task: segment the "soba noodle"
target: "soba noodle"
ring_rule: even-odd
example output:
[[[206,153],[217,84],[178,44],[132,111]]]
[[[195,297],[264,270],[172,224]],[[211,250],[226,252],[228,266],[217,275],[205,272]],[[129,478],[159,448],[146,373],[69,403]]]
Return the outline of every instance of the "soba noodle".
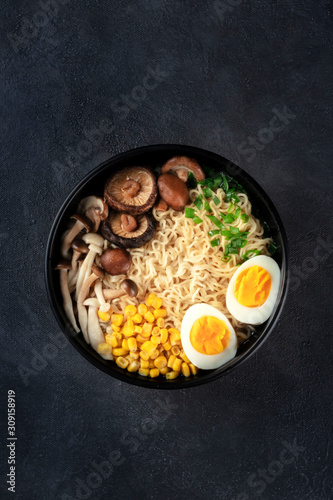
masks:
[[[169,208],[166,212],[159,212],[154,209],[154,216],[158,222],[158,227],[154,238],[141,248],[131,249],[132,265],[127,277],[137,283],[139,290],[139,299],[143,300],[147,293],[154,293],[163,299],[163,304],[172,323],[165,325],[169,327],[173,326],[180,329],[182,319],[187,309],[195,303],[206,303],[212,305],[225,314],[234,326],[239,342],[249,337],[249,328],[236,320],[231,316],[226,307],[226,293],[229,281],[237,268],[237,264],[242,262],[241,256],[249,250],[258,250],[263,254],[269,255],[267,245],[271,242],[270,238],[262,238],[264,230],[259,221],[251,214],[251,205],[246,194],[238,192],[240,211],[250,216],[246,223],[239,217],[230,225],[237,228],[241,231],[249,231],[246,247],[240,249],[239,255],[231,254],[231,260],[227,263],[221,261],[228,241],[224,236],[220,236],[220,245],[212,248],[210,242],[208,231],[216,228],[207,216],[206,209],[199,210],[194,206],[196,214],[204,221],[197,225],[182,213]],[[218,189],[216,195],[221,201],[217,206],[211,201],[212,214],[220,220],[220,212],[227,213],[231,203],[224,201],[225,195],[223,189]],[[198,195],[203,194],[202,187],[198,185],[196,189],[190,190],[190,196],[192,203]],[[123,277],[112,277],[110,285],[118,287]],[[118,305],[122,310],[128,301],[128,296],[125,300],[120,299]]]

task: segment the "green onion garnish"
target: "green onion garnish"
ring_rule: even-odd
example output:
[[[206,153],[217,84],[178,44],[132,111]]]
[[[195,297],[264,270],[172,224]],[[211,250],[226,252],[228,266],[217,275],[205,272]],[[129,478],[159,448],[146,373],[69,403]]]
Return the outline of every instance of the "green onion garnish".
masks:
[[[224,228],[224,226],[222,222],[218,219],[217,218],[217,217],[209,215],[206,215],[218,228],[223,230]]]
[[[222,182],[222,177],[220,176],[218,176],[214,181],[213,187],[216,188],[220,186]]]
[[[277,247],[273,242],[269,245],[268,250],[271,255],[274,255],[277,249],[278,249],[278,245]]]
[[[220,239],[218,238],[215,239],[210,241],[211,246],[214,247],[218,246],[220,243]]]
[[[248,222],[249,218],[249,215],[244,213],[241,215],[241,219],[245,222]]]
[[[224,173],[222,173],[222,178],[224,190],[226,193],[228,190],[229,186],[228,182]]]
[[[238,218],[241,212],[241,211],[240,207],[238,207],[235,212],[234,217],[235,215],[235,220]]]
[[[229,203],[231,204],[229,205],[227,213],[229,214],[230,213],[234,210],[234,204],[233,203]]]
[[[229,224],[233,222],[235,220],[233,214],[228,214],[228,215],[221,213],[220,214],[224,222],[225,223],[229,223]]]
[[[240,202],[240,200],[238,196],[234,193],[234,194],[231,195],[231,199],[236,203]]]
[[[203,206],[202,195],[200,195],[195,199],[194,204],[198,209],[199,210],[201,210]]]
[[[192,220],[195,216],[195,210],[191,208],[187,207],[185,207],[185,217],[188,218],[192,218]]]
[[[193,216],[193,221],[195,224],[199,224],[204,221],[200,218],[201,217],[196,216],[194,218]]]
[[[204,201],[204,207],[207,212],[212,212],[212,210],[208,202],[206,201]]]
[[[252,257],[259,255],[261,252],[260,250],[254,249],[253,250],[249,250],[242,255],[242,259],[245,261],[246,261]]]
[[[211,196],[212,198],[212,191],[210,187],[206,187],[203,189],[203,193],[206,199],[210,198]]]
[[[225,262],[226,263],[227,263],[231,260],[231,256],[227,257],[229,258],[225,257],[221,257],[223,258],[221,260]]]
[[[230,227],[230,232],[233,234],[238,234],[240,232],[238,228],[236,227]]]
[[[211,237],[220,233],[220,230],[219,229],[216,229],[208,231],[208,236]]]
[[[213,201],[215,205],[218,205],[220,202],[219,198],[215,195],[213,197]]]

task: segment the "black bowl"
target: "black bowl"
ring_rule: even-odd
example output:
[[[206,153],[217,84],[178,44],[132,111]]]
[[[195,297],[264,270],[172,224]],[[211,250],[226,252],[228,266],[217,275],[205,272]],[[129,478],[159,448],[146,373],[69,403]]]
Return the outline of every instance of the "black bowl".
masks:
[[[153,145],[132,150],[121,154],[103,163],[87,175],[73,190],[61,207],[52,226],[47,246],[45,268],[47,293],[54,313],[61,328],[68,339],[83,356],[98,368],[112,376],[128,383],[149,388],[166,389],[186,388],[209,382],[218,378],[232,370],[257,350],[273,329],[282,310],[287,293],[287,281],[288,261],[287,238],[280,218],[272,202],[259,185],[246,173],[235,164],[216,154],[195,147],[176,145]],[[65,228],[70,215],[74,213],[80,200],[85,197],[92,194],[102,196],[104,183],[112,170],[131,165],[146,165],[155,166],[163,163],[174,155],[184,155],[196,158],[199,163],[210,167],[218,171],[223,171],[230,175],[242,185],[247,193],[252,204],[252,211],[260,220],[278,247],[274,257],[281,270],[281,283],[277,301],[273,312],[269,319],[263,324],[255,327],[249,339],[240,346],[234,359],[216,370],[200,370],[198,374],[188,378],[180,377],[174,380],[167,380],[161,377],[154,379],[147,378],[135,373],[130,373],[119,368],[114,362],[104,360],[85,342],[81,333],[76,334],[68,320],[63,309],[59,281],[58,271],[53,270],[54,266],[59,259],[60,238]]]

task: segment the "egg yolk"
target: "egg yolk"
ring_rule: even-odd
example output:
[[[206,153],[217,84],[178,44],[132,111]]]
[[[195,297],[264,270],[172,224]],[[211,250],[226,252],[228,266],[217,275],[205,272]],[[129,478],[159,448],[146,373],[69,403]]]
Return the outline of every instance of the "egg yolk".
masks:
[[[269,295],[271,287],[271,276],[266,270],[258,266],[252,266],[240,273],[236,280],[234,292],[237,299],[240,304],[247,307],[259,307],[266,301]]]
[[[221,353],[227,346],[230,339],[230,332],[225,323],[217,318],[212,316],[204,316],[194,322],[190,332],[190,341],[195,350],[203,354],[211,355]]]

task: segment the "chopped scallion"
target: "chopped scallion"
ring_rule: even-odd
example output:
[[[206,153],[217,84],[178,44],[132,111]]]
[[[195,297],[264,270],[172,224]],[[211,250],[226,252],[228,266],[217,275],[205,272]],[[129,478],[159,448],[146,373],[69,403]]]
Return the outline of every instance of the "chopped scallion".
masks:
[[[213,201],[215,205],[218,205],[220,203],[220,199],[215,195],[213,197]]]
[[[208,231],[208,236],[211,237],[216,235],[220,233],[220,230],[219,229],[216,229]]]
[[[185,207],[185,217],[188,218],[192,218],[192,220],[195,216],[195,210],[191,208],[187,207]]]
[[[203,206],[202,195],[200,195],[195,199],[194,204],[198,209],[199,210],[201,210]]]
[[[220,243],[220,239],[218,238],[215,239],[210,241],[211,246],[214,247],[218,246]]]
[[[212,210],[208,202],[206,201],[204,201],[204,207],[207,212],[212,212]]]
[[[262,251],[255,249],[251,249],[253,250],[249,250],[242,255],[242,259],[245,261],[246,261],[252,257],[259,255],[261,252]]]
[[[196,216],[194,218],[193,216],[193,221],[195,224],[199,224],[204,221],[200,218],[201,217]]]
[[[274,255],[277,249],[278,249],[278,245],[277,247],[273,242],[269,245],[268,250],[271,255]]]
[[[248,222],[249,218],[249,215],[244,213],[241,215],[241,219],[245,222]]]
[[[220,229],[224,229],[224,226],[222,222],[218,219],[217,218],[217,217],[209,215],[206,216]]]
[[[203,189],[203,193],[206,199],[210,198],[211,196],[212,198],[212,191],[210,187],[206,187]]]

